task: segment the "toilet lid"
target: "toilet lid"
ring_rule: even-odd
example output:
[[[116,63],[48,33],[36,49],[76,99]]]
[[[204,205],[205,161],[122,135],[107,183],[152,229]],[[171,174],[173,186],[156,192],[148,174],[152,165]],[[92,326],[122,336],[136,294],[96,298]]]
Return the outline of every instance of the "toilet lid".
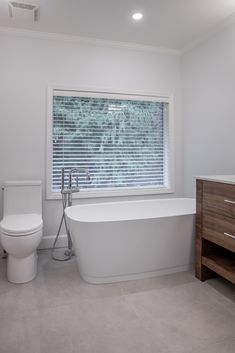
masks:
[[[8,215],[4,217],[0,224],[0,230],[5,234],[14,236],[18,236],[31,234],[41,229],[42,227],[43,222],[41,216],[37,214],[20,214],[16,215]]]

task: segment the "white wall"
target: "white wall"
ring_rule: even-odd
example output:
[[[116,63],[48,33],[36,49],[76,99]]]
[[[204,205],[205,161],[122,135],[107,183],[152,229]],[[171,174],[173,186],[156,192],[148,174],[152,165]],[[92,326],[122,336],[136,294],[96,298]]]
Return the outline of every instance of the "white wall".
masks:
[[[180,101],[181,88],[180,83],[180,58],[176,55],[133,49],[112,47],[90,44],[70,42],[55,40],[24,37],[0,33],[0,101],[0,184],[7,179],[43,179],[44,191],[43,215],[45,226],[45,235],[52,235],[56,233],[61,213],[61,206],[59,201],[45,201],[46,132],[46,92],[48,83],[79,87],[102,88],[130,91],[151,91],[166,94],[173,94],[175,99],[175,163],[176,167],[175,192],[173,196],[182,195],[183,191],[182,138],[182,125]],[[0,200],[2,206],[2,194]]]
[[[182,56],[182,93],[184,124],[184,189],[185,195],[190,196],[195,194],[195,176],[201,175],[220,174],[235,174],[235,44],[235,24],[232,24],[196,48]]]

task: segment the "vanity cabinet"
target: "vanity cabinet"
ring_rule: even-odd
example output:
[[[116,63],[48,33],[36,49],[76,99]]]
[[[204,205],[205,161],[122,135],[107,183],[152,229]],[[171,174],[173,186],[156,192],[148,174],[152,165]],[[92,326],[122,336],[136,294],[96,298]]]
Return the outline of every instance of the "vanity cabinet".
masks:
[[[202,281],[212,278],[219,275],[225,278],[235,285],[235,183],[231,183],[229,178],[217,178],[197,179],[196,204],[196,258],[195,269],[196,277]]]

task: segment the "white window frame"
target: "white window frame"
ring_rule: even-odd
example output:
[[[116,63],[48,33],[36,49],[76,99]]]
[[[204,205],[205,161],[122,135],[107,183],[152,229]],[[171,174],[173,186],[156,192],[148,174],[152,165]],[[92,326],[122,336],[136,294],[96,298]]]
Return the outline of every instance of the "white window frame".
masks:
[[[168,136],[167,134],[168,145],[167,149],[168,153],[165,162],[168,167],[168,187],[147,187],[125,188],[110,189],[106,190],[105,189],[94,191],[85,191],[73,194],[73,198],[80,198],[84,199],[89,198],[112,197],[139,195],[153,195],[174,193],[174,137],[173,114],[173,95],[161,95],[151,92],[128,92],[104,89],[105,90],[97,89],[80,88],[55,85],[48,85],[47,102],[47,146],[46,153],[47,151],[46,162],[46,196],[47,200],[61,199],[61,194],[59,193],[52,192],[51,188],[52,182],[52,159],[53,143],[52,139],[53,127],[53,95],[54,91],[61,91],[66,94],[71,95],[71,91],[75,95],[80,95],[85,93],[90,97],[107,98],[107,97],[120,99],[141,100],[150,100],[160,102],[169,102],[169,110],[168,121],[164,123],[168,125]]]

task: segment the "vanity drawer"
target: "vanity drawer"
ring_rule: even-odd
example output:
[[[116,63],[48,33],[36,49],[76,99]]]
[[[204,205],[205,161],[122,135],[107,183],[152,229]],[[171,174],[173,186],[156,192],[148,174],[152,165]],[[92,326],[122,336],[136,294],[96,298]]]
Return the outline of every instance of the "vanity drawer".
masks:
[[[204,211],[210,210],[222,215],[235,218],[235,189],[234,185],[212,182],[203,182],[203,201],[202,205]]]
[[[205,212],[203,216],[203,226],[202,237],[235,253],[235,219],[214,213],[215,212]]]

